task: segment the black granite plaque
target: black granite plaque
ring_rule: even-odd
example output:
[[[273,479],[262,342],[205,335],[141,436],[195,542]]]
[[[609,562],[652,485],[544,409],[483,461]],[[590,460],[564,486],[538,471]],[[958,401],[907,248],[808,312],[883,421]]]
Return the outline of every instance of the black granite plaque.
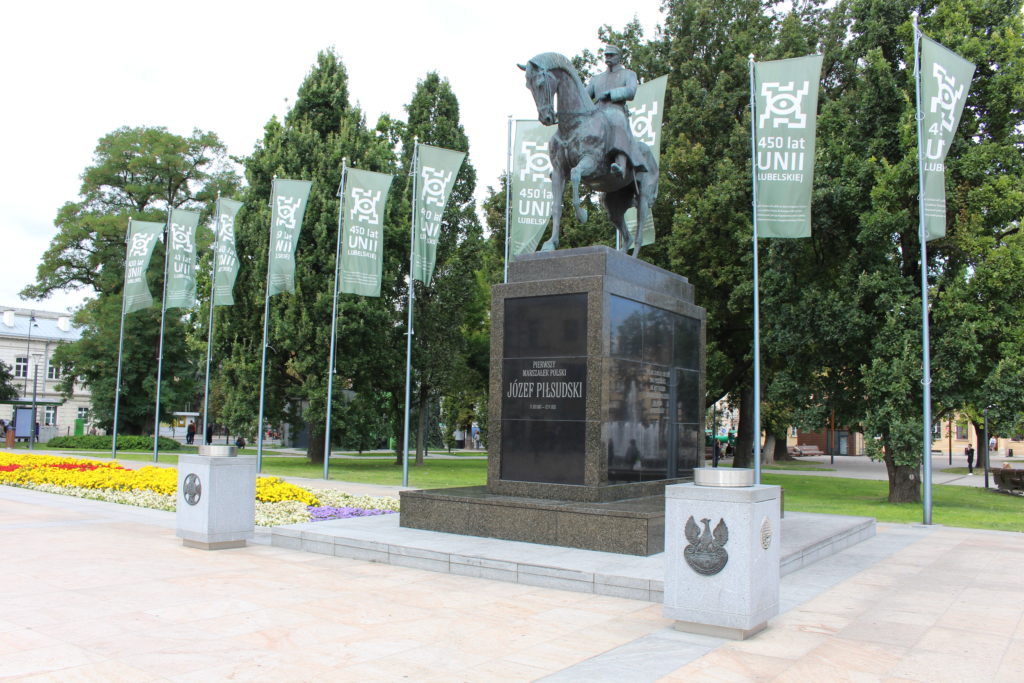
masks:
[[[575,294],[505,299],[504,356],[502,363],[502,396],[501,479],[507,480],[570,484],[584,484],[585,462],[586,354],[587,294]]]
[[[696,465],[698,442],[696,438],[703,398],[700,394],[700,321],[612,294],[608,303],[610,326],[609,395],[602,437],[608,460],[608,479],[615,482],[652,480],[677,477]]]
[[[509,359],[503,360],[503,420],[585,420],[585,410],[586,358]]]
[[[565,356],[582,356],[586,354],[586,293],[577,294],[511,298],[505,300],[504,358],[545,358]]]

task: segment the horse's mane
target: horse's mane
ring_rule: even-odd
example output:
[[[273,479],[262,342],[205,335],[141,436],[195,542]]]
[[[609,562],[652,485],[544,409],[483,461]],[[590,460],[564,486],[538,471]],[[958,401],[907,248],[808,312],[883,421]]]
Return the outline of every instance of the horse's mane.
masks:
[[[552,52],[542,53],[528,61],[538,68],[546,70],[562,69],[576,81],[581,89],[583,85],[576,70],[571,61],[561,54]]]

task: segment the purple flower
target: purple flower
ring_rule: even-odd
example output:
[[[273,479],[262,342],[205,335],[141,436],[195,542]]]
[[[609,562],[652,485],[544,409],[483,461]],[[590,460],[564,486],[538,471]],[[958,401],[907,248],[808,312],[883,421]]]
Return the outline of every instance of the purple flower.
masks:
[[[355,517],[382,515],[385,514],[393,514],[394,511],[378,509],[367,509],[352,507],[312,506],[308,506],[307,509],[311,515],[313,521],[322,521]]]

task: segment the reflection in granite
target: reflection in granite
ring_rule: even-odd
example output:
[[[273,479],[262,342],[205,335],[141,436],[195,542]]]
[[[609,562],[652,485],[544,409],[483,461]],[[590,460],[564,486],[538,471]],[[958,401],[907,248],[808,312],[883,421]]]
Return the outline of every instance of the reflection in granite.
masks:
[[[503,420],[502,445],[501,479],[508,480],[583,485],[585,464],[585,421]]]
[[[674,323],[674,366],[694,370],[701,370],[701,320],[686,316],[675,316]]]
[[[581,356],[586,354],[586,337],[587,317],[586,312],[587,294],[574,294],[510,298],[505,300],[504,358],[531,358],[561,356]]]
[[[699,368],[701,321],[612,294],[609,298],[610,337],[608,371],[608,397],[602,434],[607,460],[609,481],[644,481],[678,477],[696,465],[696,454],[701,442],[693,436],[699,423],[702,401],[699,371],[685,368]]]

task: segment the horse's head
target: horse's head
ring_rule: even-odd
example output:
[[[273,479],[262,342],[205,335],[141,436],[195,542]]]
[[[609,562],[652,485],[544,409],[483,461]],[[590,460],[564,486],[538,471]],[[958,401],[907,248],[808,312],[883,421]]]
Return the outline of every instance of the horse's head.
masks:
[[[556,123],[556,115],[554,106],[555,96],[558,86],[557,78],[549,69],[538,66],[532,59],[525,65],[518,65],[526,74],[526,83],[535,101],[538,113],[538,120],[544,125],[552,125]]]

